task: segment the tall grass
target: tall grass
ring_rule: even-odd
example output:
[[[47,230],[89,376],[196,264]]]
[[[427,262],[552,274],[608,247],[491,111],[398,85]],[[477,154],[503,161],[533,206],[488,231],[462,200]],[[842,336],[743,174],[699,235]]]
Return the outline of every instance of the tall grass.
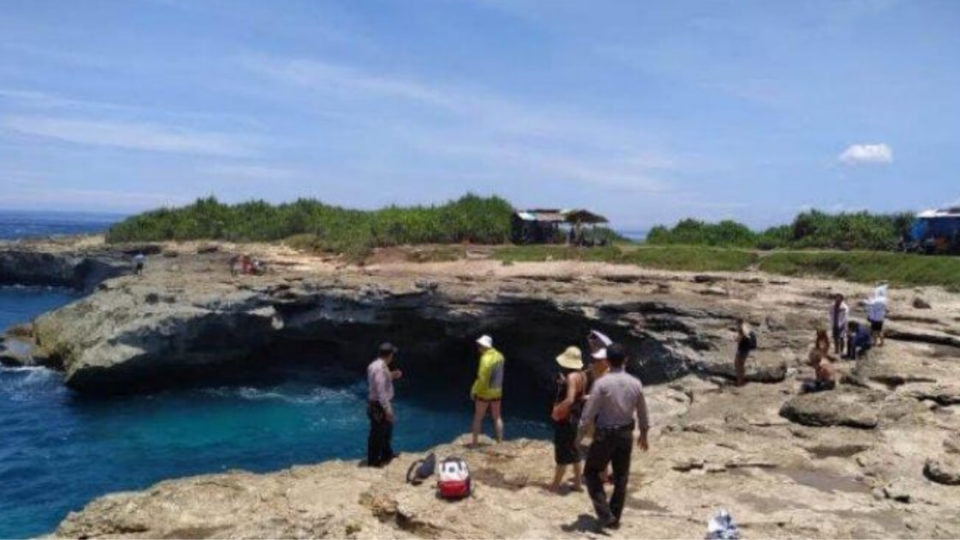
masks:
[[[795,276],[821,276],[859,282],[872,283],[883,280],[895,285],[906,286],[939,285],[952,290],[960,290],[960,257],[942,256],[936,257],[911,254],[856,251],[843,253],[837,252],[775,252],[762,257],[759,263],[759,269],[767,272]]]
[[[743,271],[758,260],[758,255],[750,251],[730,249],[719,249],[697,246],[649,246],[625,250],[615,246],[588,249],[562,246],[513,246],[499,249],[494,256],[503,262],[533,262],[553,260],[577,260],[589,262],[604,262],[616,264],[630,264],[659,269],[695,271]]]
[[[211,239],[234,241],[270,241],[290,238],[298,246],[340,252],[366,251],[373,247],[425,243],[473,243],[498,244],[507,242],[510,237],[512,206],[500,197],[482,197],[469,194],[440,206],[389,207],[372,211],[353,210],[329,205],[310,199],[301,199],[293,203],[274,205],[259,201],[230,205],[221,203],[212,197],[198,200],[193,204],[179,208],[155,210],[131,217],[111,227],[106,235],[109,242]]]
[[[902,234],[906,234],[914,218],[910,213],[886,214],[872,214],[865,212],[830,214],[815,210],[798,214],[792,224],[773,227],[761,232],[756,232],[741,224],[733,221],[724,221],[714,224],[691,219],[683,220],[672,228],[658,226],[651,228],[646,241],[650,244],[670,244],[745,247],[764,249],[786,248],[795,249],[811,248],[832,249],[892,250],[897,246]]]

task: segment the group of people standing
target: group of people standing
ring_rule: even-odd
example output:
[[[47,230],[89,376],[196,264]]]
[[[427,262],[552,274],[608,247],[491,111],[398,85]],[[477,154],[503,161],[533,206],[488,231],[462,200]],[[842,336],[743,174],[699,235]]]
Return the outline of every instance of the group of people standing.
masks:
[[[590,364],[586,364],[580,348],[572,345],[555,359],[560,369],[557,379],[557,389],[551,413],[554,430],[555,475],[551,488],[558,491],[569,466],[573,467],[573,489],[581,490],[584,481],[601,524],[609,528],[618,528],[625,501],[635,427],[640,429],[637,444],[645,452],[648,448],[649,419],[640,380],[624,371],[627,355],[624,348],[599,331],[593,330],[587,337]],[[370,422],[368,441],[368,465],[377,467],[385,465],[395,457],[391,442],[395,418],[392,406],[393,382],[404,376],[400,370],[392,368],[398,349],[388,342],[379,347],[377,358],[367,368],[369,391],[367,411]],[[469,392],[474,404],[471,444],[477,445],[483,421],[489,412],[493,419],[497,442],[503,441],[502,401],[505,358],[494,347],[492,337],[485,335],[476,340],[479,359],[477,377]],[[586,452],[585,465],[581,471],[582,442],[589,435],[592,441]],[[613,495],[608,499],[603,486],[609,479],[614,485]]]
[[[863,357],[872,347],[884,345],[883,325],[887,314],[888,305],[886,284],[882,283],[876,289],[873,297],[864,302],[869,328],[855,321],[849,319],[849,308],[842,293],[835,295],[829,317],[831,328],[830,334],[824,329],[817,330],[814,345],[808,356],[808,364],[814,368],[815,379],[803,383],[802,392],[815,392],[834,389],[836,384],[832,363],[837,362],[841,359],[855,360]],[[833,343],[831,355],[831,336]]]
[[[831,327],[834,344],[834,353],[846,359],[857,359],[875,346],[882,346],[884,342],[883,328],[888,309],[887,290],[887,284],[881,283],[875,290],[873,297],[863,302],[866,311],[869,327],[849,318],[849,308],[842,293],[835,295],[830,314]]]

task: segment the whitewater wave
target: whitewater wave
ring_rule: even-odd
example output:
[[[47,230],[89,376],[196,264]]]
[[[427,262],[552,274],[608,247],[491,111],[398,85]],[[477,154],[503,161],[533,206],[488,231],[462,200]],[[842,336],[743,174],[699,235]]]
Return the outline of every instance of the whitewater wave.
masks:
[[[300,405],[310,405],[333,402],[356,401],[360,395],[356,388],[350,387],[340,388],[316,387],[307,392],[286,390],[282,387],[262,388],[244,386],[240,387],[223,387],[204,389],[203,392],[209,395],[225,398],[236,398],[254,401],[280,401]]]
[[[57,372],[44,367],[34,366],[20,366],[16,367],[0,367],[0,394],[12,401],[22,402],[33,400],[40,394],[57,394],[65,392],[61,375]]]

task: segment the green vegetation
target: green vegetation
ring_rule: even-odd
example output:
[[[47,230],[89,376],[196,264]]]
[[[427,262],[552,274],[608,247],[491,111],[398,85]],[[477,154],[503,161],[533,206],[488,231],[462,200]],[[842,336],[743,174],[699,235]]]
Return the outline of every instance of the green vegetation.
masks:
[[[574,260],[620,264],[630,264],[659,269],[700,272],[713,271],[743,271],[753,267],[765,272],[790,276],[813,276],[867,283],[873,283],[884,280],[896,286],[914,286],[939,285],[960,292],[960,257],[935,257],[910,254],[863,251],[844,252],[832,251],[779,251],[768,253],[732,248],[716,248],[701,246],[611,246],[603,248],[580,248],[541,245],[537,246],[511,246],[498,249],[494,257],[506,263],[557,260]]]
[[[799,214],[790,225],[777,226],[758,233],[739,223],[729,220],[713,224],[690,219],[683,220],[671,229],[661,226],[653,227],[648,234],[647,243],[657,245],[675,244],[717,246],[766,249],[784,248],[793,249],[817,248],[822,249],[839,249],[890,250],[895,249],[902,234],[907,232],[913,220],[912,214],[907,213],[891,214],[871,214],[866,212],[830,214],[815,210]]]
[[[911,254],[857,251],[855,252],[775,252],[762,257],[759,263],[759,269],[766,272],[792,276],[813,275],[869,283],[885,280],[894,285],[907,286],[940,285],[952,290],[960,290],[960,258],[944,256],[937,257]]]
[[[509,241],[512,209],[509,203],[498,197],[484,198],[469,194],[459,199],[440,206],[390,207],[372,211],[353,210],[327,205],[315,200],[303,199],[287,204],[273,205],[260,201],[229,205],[221,203],[212,197],[197,200],[194,204],[180,208],[155,210],[131,217],[111,227],[107,234],[107,242],[213,239],[233,241],[270,241],[287,239],[290,244],[299,248],[339,252],[355,255],[363,254],[374,247],[399,245],[436,243],[443,244],[467,242],[471,243],[500,244]]]
[[[505,262],[520,262],[558,260],[578,260],[592,262],[604,262],[618,264],[631,264],[660,269],[696,271],[743,271],[758,260],[758,255],[750,251],[729,249],[717,249],[699,246],[652,246],[624,249],[619,246],[611,246],[600,248],[579,248],[564,246],[512,246],[499,249],[494,257]]]

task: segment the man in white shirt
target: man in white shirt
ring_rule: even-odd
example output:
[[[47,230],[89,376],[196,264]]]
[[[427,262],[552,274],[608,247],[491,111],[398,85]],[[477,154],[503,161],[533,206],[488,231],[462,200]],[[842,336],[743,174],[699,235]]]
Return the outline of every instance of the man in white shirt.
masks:
[[[848,323],[849,309],[842,294],[837,294],[831,307],[830,317],[832,334],[835,346],[835,354],[839,355],[843,355],[844,351],[844,337]]]
[[[370,430],[368,438],[368,458],[367,462],[369,466],[380,467],[390,462],[396,456],[391,445],[393,426],[395,419],[392,402],[394,396],[393,381],[402,377],[402,372],[398,370],[390,370],[389,366],[395,360],[397,348],[389,343],[384,343],[379,346],[378,357],[367,368],[368,384],[369,388],[367,413],[370,420]]]

